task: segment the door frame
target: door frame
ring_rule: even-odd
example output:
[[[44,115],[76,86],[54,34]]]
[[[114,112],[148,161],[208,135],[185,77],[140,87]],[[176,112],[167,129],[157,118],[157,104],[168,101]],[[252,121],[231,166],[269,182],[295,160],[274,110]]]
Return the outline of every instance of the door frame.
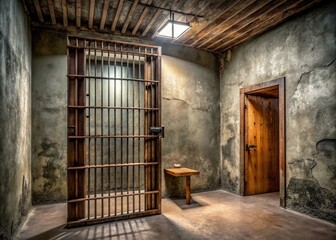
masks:
[[[249,94],[260,92],[268,88],[272,87],[277,86],[279,91],[279,172],[279,180],[280,184],[279,188],[280,196],[280,207],[286,208],[286,154],[285,121],[285,114],[286,110],[285,105],[285,77],[281,77],[276,79],[258,84],[253,85],[241,88],[240,91],[240,195],[245,196],[245,96]]]

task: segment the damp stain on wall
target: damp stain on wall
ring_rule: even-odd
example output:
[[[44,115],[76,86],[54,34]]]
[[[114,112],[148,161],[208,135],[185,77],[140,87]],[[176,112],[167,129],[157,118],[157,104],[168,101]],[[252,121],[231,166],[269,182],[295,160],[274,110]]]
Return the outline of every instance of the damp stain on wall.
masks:
[[[289,164],[292,172],[292,176],[289,181],[288,188],[287,206],[292,209],[305,213],[309,215],[325,219],[332,222],[336,223],[336,192],[335,188],[336,184],[336,139],[322,139],[316,143],[316,153],[313,154],[313,159],[302,159],[294,161]]]
[[[40,144],[35,161],[35,165],[40,167],[34,169],[33,178],[33,203],[37,204],[40,203],[56,202],[65,200],[66,192],[66,182],[64,181],[66,178],[66,170],[64,160],[65,162],[66,157],[64,154],[64,148],[59,143],[55,142],[48,138],[44,138]]]

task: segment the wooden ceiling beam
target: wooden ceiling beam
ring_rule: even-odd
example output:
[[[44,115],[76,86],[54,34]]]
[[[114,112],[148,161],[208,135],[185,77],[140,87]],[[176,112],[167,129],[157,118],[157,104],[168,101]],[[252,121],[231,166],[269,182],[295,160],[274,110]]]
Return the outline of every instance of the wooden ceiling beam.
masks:
[[[264,32],[282,22],[289,17],[305,10],[312,6],[321,1],[322,0],[303,0],[303,1],[295,3],[292,8],[289,9],[284,12],[279,12],[277,13],[271,18],[267,21],[258,21],[258,23],[255,27],[251,29],[250,25],[246,28],[250,30],[242,33],[244,34],[233,38],[223,46],[216,48],[222,52],[223,52],[241,43],[245,42],[250,39],[258,35],[263,32]]]
[[[107,14],[109,7],[110,0],[109,2],[109,0],[105,0],[104,3],[102,13],[100,25],[100,30],[104,30],[106,21]]]
[[[146,16],[149,10],[149,7],[145,6],[142,13],[141,14],[141,15],[134,28],[132,31],[132,34],[135,35],[136,35],[136,34],[138,30],[138,29]],[[146,3],[149,5],[151,5],[153,1],[154,0],[150,0]]]
[[[63,24],[65,27],[68,26],[68,21],[67,6],[67,2],[66,0],[62,0],[62,4],[63,20]]]
[[[127,17],[125,21],[121,32],[124,33],[125,33],[128,27],[130,21],[138,4],[139,0],[135,0],[132,5],[129,12]]]
[[[95,6],[95,0],[90,0],[89,10],[89,14],[88,25],[89,29],[92,29],[93,25],[94,14]]]
[[[228,38],[231,36],[237,35],[235,34],[242,29],[243,29],[248,26],[251,27],[251,24],[260,20],[267,21],[274,16],[277,12],[281,11],[281,12],[285,11],[293,6],[293,2],[291,2],[287,0],[283,0],[277,4],[272,4],[272,6],[261,14],[256,18],[248,18],[241,22],[239,24],[232,28],[228,30],[223,32],[218,38],[219,39],[210,45],[206,47],[208,48],[206,49],[214,49],[216,50],[220,48],[226,43]],[[300,1],[296,2],[299,3]]]
[[[216,22],[216,24],[212,24],[212,26],[207,30],[209,31],[204,31],[201,35],[199,34],[196,39],[196,41],[190,42],[185,43],[190,46],[200,47],[207,43],[209,39],[212,39],[212,37],[216,36],[217,33],[221,31],[221,28],[225,26],[229,27],[231,21],[239,21],[239,16],[245,15],[241,13],[245,13],[249,11],[247,10],[254,7],[254,6],[258,6],[263,5],[269,1],[249,0],[245,0],[240,2],[239,2],[227,11],[225,16],[224,17],[221,22]]]
[[[48,0],[48,5],[51,21],[51,22],[54,26],[56,23],[56,19],[54,10],[53,1],[54,0]]]
[[[189,41],[194,39],[197,35],[202,33],[208,30],[212,24],[213,25],[216,21],[216,23],[220,23],[222,21],[223,17],[228,10],[240,1],[238,0],[229,0],[224,2],[220,1],[220,4],[215,8],[218,9],[225,9],[222,11],[218,11],[214,14],[211,10],[204,15],[209,16],[214,15],[212,19],[208,23],[199,25],[200,26],[195,26],[192,28],[185,34],[179,39],[179,42],[183,44],[189,42]]]
[[[34,3],[37,14],[40,22],[43,23],[44,23],[43,15],[41,9],[40,5],[39,0],[34,0]]]
[[[116,28],[116,26],[118,22],[121,12],[123,6],[124,0],[119,0],[119,1],[116,13],[111,27],[111,31],[114,32],[115,32]]]
[[[76,25],[79,29],[81,26],[81,0],[76,0]]]
[[[161,13],[162,11],[162,9],[157,9],[154,15],[151,19],[147,25],[145,29],[142,33],[142,36],[145,36],[151,28],[154,23]],[[167,3],[168,0],[163,0],[160,5],[159,7],[163,8]]]

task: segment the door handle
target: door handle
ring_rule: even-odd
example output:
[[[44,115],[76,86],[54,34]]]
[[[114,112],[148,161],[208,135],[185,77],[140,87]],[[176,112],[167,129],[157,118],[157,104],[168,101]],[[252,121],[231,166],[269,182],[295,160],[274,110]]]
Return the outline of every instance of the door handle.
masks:
[[[246,144],[245,149],[246,151],[250,151],[251,148],[257,148],[257,146],[255,145],[250,145]]]

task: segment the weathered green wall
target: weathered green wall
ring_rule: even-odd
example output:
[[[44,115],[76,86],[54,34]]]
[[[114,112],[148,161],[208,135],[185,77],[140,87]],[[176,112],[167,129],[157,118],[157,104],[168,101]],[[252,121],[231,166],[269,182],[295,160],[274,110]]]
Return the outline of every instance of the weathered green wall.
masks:
[[[31,205],[31,174],[30,170],[31,164],[31,29],[19,0],[10,1],[2,0],[0,2],[0,239],[10,239],[17,229],[23,218],[28,212]]]
[[[174,163],[179,162],[184,166],[199,169],[202,173],[192,180],[192,191],[215,189],[220,187],[219,156],[219,78],[216,57],[212,54],[189,48],[166,44],[161,47],[163,52],[162,63],[162,124],[166,126],[166,136],[163,140],[163,168],[172,167]],[[66,199],[66,106],[67,102],[66,53],[66,34],[36,30],[33,35],[33,77],[32,94],[33,127],[32,156],[33,202],[40,203],[61,201]],[[177,191],[182,193],[185,185],[184,181],[167,178],[170,182],[167,186],[174,184],[174,189],[166,187],[164,174],[162,174],[164,195],[167,196]],[[134,39],[125,39],[125,41],[134,41]]]
[[[329,3],[325,1],[314,9],[309,11],[250,41],[228,52],[222,57],[220,86],[221,90],[221,138],[222,188],[231,192],[238,194],[241,179],[239,173],[239,88],[271,80],[282,76],[286,77],[286,181],[287,207],[307,214],[331,221],[336,222],[336,97],[336,65],[335,61],[336,55],[336,10],[335,3]]]

